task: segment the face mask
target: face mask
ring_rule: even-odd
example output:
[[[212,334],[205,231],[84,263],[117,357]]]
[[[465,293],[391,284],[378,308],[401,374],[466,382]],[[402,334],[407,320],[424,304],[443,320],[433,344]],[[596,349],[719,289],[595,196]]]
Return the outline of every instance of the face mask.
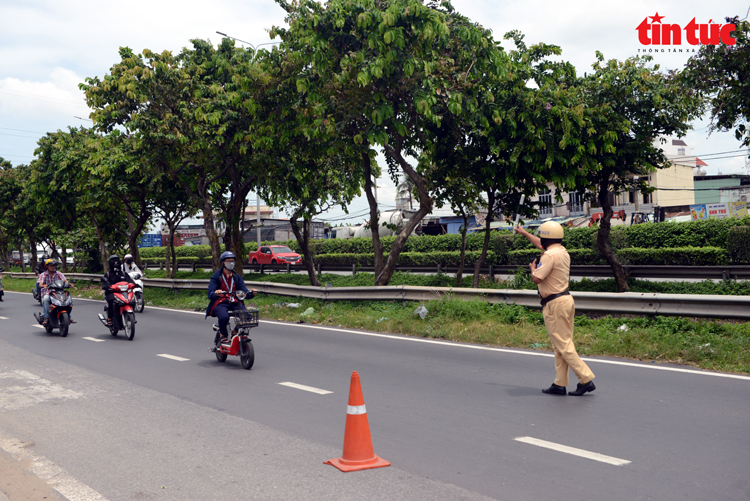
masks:
[[[228,270],[232,271],[234,269],[235,265],[235,263],[233,262],[228,262],[224,265]]]
[[[133,261],[131,260],[133,259],[129,259],[125,262],[129,265],[131,265]]]

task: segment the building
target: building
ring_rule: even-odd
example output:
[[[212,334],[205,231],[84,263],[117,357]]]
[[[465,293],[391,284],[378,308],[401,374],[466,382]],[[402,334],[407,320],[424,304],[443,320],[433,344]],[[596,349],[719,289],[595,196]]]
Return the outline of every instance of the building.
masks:
[[[750,186],[750,176],[741,174],[730,174],[724,175],[720,174],[711,176],[705,175],[695,175],[694,180],[696,190],[695,195],[695,203],[700,204],[739,201],[748,201],[739,199],[729,199],[725,200],[724,197],[728,198],[732,198],[733,189],[739,190],[740,188]],[[739,191],[737,192],[739,197]]]
[[[635,190],[620,193],[610,194],[610,203],[615,213],[624,210],[626,214],[637,213],[654,213],[655,207],[670,208],[675,212],[689,211],[689,205],[696,204],[694,186],[696,168],[707,164],[691,154],[692,149],[682,139],[662,138],[666,140],[665,144],[658,140],[654,142],[663,150],[671,165],[640,178],[656,189],[651,193],[645,194]],[[601,209],[591,208],[589,203],[584,203],[578,193],[572,192],[563,194],[563,204],[556,202],[551,183],[548,190],[534,197],[529,201],[547,203],[547,207],[540,208],[540,217],[569,217],[590,216],[592,212],[602,211]]]

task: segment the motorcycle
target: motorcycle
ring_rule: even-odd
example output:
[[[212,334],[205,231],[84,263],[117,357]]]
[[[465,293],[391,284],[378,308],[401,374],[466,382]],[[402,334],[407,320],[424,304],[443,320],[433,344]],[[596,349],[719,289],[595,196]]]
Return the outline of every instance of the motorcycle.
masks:
[[[3,300],[4,291],[2,283],[2,274],[4,271],[4,269],[1,265],[0,267],[0,302],[4,301]]]
[[[41,292],[37,285],[35,285],[32,289],[33,298],[38,301],[38,302],[41,306],[41,304],[42,299]],[[37,280],[39,278],[38,274],[37,276]]]
[[[120,330],[125,330],[125,337],[129,340],[133,340],[135,332],[135,325],[137,322],[135,318],[135,314],[133,310],[136,305],[134,291],[137,285],[123,281],[110,285],[108,291],[114,294],[114,302],[115,314],[112,320],[112,325],[107,325],[107,316],[98,313],[99,320],[109,329],[112,336],[117,336]],[[105,301],[104,309],[105,315],[107,312],[107,305]]]
[[[218,323],[213,325],[213,329],[216,333],[214,343],[215,345],[208,350],[216,354],[217,361],[224,363],[229,355],[239,356],[243,369],[249,370],[253,366],[255,357],[254,350],[251,340],[248,336],[251,328],[258,326],[259,310],[256,308],[242,309],[229,311],[231,332],[229,341],[225,343],[220,343],[220,335]],[[247,296],[243,291],[239,291],[231,294],[241,301]],[[223,293],[228,296],[231,293]]]
[[[71,288],[71,285],[62,280],[57,280],[48,285],[50,299],[49,314],[49,322],[44,326],[44,316],[42,312],[36,312],[33,314],[39,324],[43,325],[47,333],[52,333],[53,329],[59,329],[61,337],[67,337],[70,323],[70,316],[72,309],[72,296],[65,289]]]
[[[137,272],[130,272],[128,273],[132,280],[136,283],[136,288],[134,289],[135,301],[135,306],[134,310],[138,313],[142,313],[145,307],[145,303],[144,299],[142,275]]]

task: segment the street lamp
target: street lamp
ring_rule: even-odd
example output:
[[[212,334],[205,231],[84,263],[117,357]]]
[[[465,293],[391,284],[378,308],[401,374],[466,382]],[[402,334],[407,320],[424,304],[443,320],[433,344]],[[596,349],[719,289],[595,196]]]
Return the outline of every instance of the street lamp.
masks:
[[[260,203],[259,194],[256,189],[256,221],[257,243],[258,248],[257,249],[259,252],[261,245],[261,233],[260,210]],[[223,37],[232,39],[248,45],[253,48],[254,52],[252,60],[254,60],[258,52],[257,48],[264,45],[271,45],[276,44],[281,42],[271,42],[259,44],[257,46],[250,43],[228,35],[220,31],[216,31],[216,33],[222,35]]]

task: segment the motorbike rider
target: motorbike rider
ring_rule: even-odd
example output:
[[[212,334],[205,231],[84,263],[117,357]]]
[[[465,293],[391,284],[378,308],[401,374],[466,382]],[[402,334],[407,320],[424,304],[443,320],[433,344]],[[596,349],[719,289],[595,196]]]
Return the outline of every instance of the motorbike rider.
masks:
[[[212,275],[208,288],[208,297],[210,301],[206,311],[206,317],[212,316],[217,318],[221,337],[220,343],[229,342],[227,327],[229,320],[229,311],[240,309],[245,309],[244,302],[233,295],[221,293],[230,293],[238,291],[246,292],[248,300],[254,296],[257,290],[248,290],[241,276],[234,271],[236,258],[234,253],[227,251],[220,256],[221,268]]]
[[[127,273],[123,272],[122,265],[118,256],[116,255],[111,255],[108,260],[109,271],[101,278],[101,285],[107,304],[107,309],[108,317],[107,322],[108,326],[112,326],[112,319],[114,315],[114,293],[109,291],[110,286],[122,281],[135,284],[133,280]]]
[[[68,282],[64,275],[56,270],[57,264],[56,259],[45,259],[44,264],[46,268],[45,272],[39,275],[37,282],[41,289],[44,318],[43,325],[46,326],[49,322],[49,308],[51,300],[49,294],[49,285],[60,279],[72,287],[76,288]],[[72,320],[71,318],[71,323],[76,323]]]
[[[137,273],[143,276],[143,273],[138,267],[133,260],[133,256],[130,254],[126,254],[123,259],[124,260],[123,269],[124,272],[129,274],[132,273]]]
[[[48,259],[48,254],[44,253],[41,260],[39,260],[34,270],[38,281],[38,277],[42,274],[45,273],[46,269],[45,261]],[[39,283],[37,281],[36,288],[37,295],[41,294]]]
[[[1,265],[0,268],[0,302],[3,302],[4,288],[3,290],[2,278],[3,278],[2,274],[4,270],[4,269]]]

